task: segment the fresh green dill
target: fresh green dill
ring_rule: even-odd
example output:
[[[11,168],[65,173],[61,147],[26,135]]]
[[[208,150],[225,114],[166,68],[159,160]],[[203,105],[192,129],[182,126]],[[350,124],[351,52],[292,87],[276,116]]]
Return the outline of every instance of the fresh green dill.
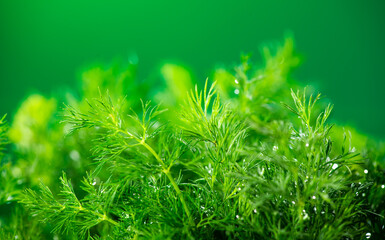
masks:
[[[5,114],[0,120],[0,154],[4,153],[3,152],[4,150],[4,148],[7,142],[6,133],[7,129],[5,120],[6,116]],[[1,155],[0,156],[1,158]]]
[[[328,122],[333,107],[322,100],[320,94],[313,94],[290,79],[290,70],[299,64],[292,39],[287,39],[281,48],[263,48],[264,66],[253,65],[249,56],[243,56],[240,65],[231,70],[217,68],[212,77],[201,88],[182,67],[169,64],[162,68],[166,84],[156,94],[143,84],[135,83],[134,76],[136,66],[130,64],[123,69],[118,66],[91,69],[83,75],[83,96],[79,98],[68,95],[64,110],[57,110],[55,100],[34,95],[25,101],[7,130],[4,116],[0,121],[0,152],[3,152],[1,170],[0,207],[11,206],[6,214],[0,215],[0,238],[5,239],[288,239],[349,239],[378,238],[384,234],[385,192],[384,162],[385,148],[383,143],[367,141],[364,136]],[[165,95],[172,95],[163,104],[158,100]],[[40,110],[40,114],[35,114],[31,109]],[[177,87],[188,91],[184,93],[178,91]],[[4,152],[5,143],[11,146]]]

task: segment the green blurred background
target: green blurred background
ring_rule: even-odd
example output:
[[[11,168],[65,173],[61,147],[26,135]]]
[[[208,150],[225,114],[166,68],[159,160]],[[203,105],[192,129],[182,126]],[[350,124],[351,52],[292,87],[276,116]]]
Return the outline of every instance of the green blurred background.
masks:
[[[50,95],[54,91],[65,88],[77,88],[79,72],[94,62],[110,62],[115,59],[139,59],[139,78],[144,80],[159,73],[159,65],[165,61],[179,62],[189,67],[197,78],[204,80],[218,64],[229,67],[238,62],[240,53],[254,53],[254,59],[259,59],[259,47],[265,42],[282,40],[288,29],[294,34],[298,52],[304,56],[304,64],[294,72],[294,77],[305,84],[312,84],[335,104],[333,118],[343,124],[349,124],[357,127],[363,132],[385,139],[385,60],[385,1],[366,0],[280,1],[273,0],[257,1],[131,1],[88,1],[53,1],[43,0],[33,1],[1,0],[0,7],[0,113],[14,113],[17,107],[28,93],[37,92]]]

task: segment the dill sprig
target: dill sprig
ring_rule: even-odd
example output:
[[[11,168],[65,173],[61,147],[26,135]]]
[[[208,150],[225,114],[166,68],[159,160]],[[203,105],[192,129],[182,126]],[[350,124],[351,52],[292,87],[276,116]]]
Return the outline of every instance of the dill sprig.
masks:
[[[80,237],[89,236],[91,228],[104,222],[109,223],[124,233],[124,222],[118,216],[139,216],[157,205],[163,216],[157,219],[157,225],[173,225],[167,215],[174,212],[183,223],[185,234],[197,237],[208,236],[208,231],[225,231],[228,237],[276,237],[311,238],[322,236],[355,237],[354,220],[360,213],[355,210],[361,205],[355,202],[354,191],[348,187],[354,182],[350,167],[358,161],[356,153],[349,151],[334,155],[328,134],[331,128],[325,123],[331,111],[330,105],[314,120],[312,111],[320,96],[306,98],[306,93],[292,92],[295,107],[285,106],[300,118],[299,130],[289,123],[284,126],[291,133],[290,138],[273,138],[257,144],[246,138],[251,133],[229,105],[222,104],[214,89],[215,83],[209,88],[207,82],[202,92],[196,89],[189,94],[181,112],[181,124],[173,128],[166,123],[160,123],[156,116],[162,113],[159,106],[151,107],[149,103],[142,103],[142,114],[120,112],[124,99],[114,104],[108,94],[88,101],[89,109],[85,112],[80,112],[71,107],[67,107],[66,121],[72,125],[74,131],[84,128],[95,128],[98,133],[93,142],[93,151],[97,165],[81,188],[87,193],[84,199],[78,200],[65,174],[61,177],[62,187],[60,194],[63,200],[56,200],[48,188],[41,184],[39,194],[31,190],[27,191],[22,202],[37,215],[43,216],[42,222],[54,223],[53,232],[76,232]],[[107,181],[110,191],[105,191],[102,183],[98,192],[94,189],[92,180],[106,167],[111,173]],[[123,210],[126,202],[135,200],[134,193],[149,204],[145,209],[139,208],[134,212]],[[173,192],[166,201],[157,199],[157,188],[172,187]],[[149,228],[143,225],[134,230],[136,236],[152,234]],[[173,209],[168,213],[163,211],[168,205],[183,209]],[[143,223],[156,221],[149,215]],[[353,207],[342,210],[338,207],[347,204]],[[136,189],[132,196],[126,194]],[[315,223],[322,222],[322,228]],[[267,214],[273,208],[275,212]],[[185,178],[183,173],[191,177]],[[178,168],[179,176],[175,174]],[[168,148],[171,142],[172,149]]]
[[[384,168],[382,160],[385,155],[385,146],[366,143],[361,136],[328,122],[334,106],[324,103],[320,94],[313,94],[290,80],[290,70],[298,64],[299,60],[294,51],[292,39],[287,39],[284,45],[275,49],[263,48],[264,64],[262,68],[252,64],[249,56],[243,56],[240,65],[231,70],[216,69],[211,85],[207,79],[202,88],[197,85],[186,93],[178,92],[176,86],[183,83],[186,88],[193,85],[190,76],[184,69],[169,64],[164,70],[168,90],[161,89],[162,94],[174,94],[163,104],[159,104],[158,93],[142,92],[146,87],[133,85],[133,65],[122,71],[98,68],[85,74],[83,98],[70,98],[59,116],[54,115],[54,105],[51,100],[36,97],[29,102],[35,109],[47,110],[42,119],[30,121],[40,115],[19,113],[20,122],[11,126],[11,146],[5,157],[9,162],[1,166],[0,180],[5,189],[0,189],[1,205],[11,204],[12,217],[0,217],[0,238],[24,237],[30,234],[33,238],[94,239],[358,239],[382,236],[384,232]],[[3,117],[0,121],[0,151],[8,140]],[[40,184],[34,184],[44,169],[46,163],[56,173],[43,175]],[[145,96],[153,96],[152,101],[139,101],[141,92]],[[128,97],[123,86],[131,86]],[[27,133],[21,137],[17,134],[23,131]],[[28,172],[28,178],[19,172]],[[61,178],[52,178],[61,172]],[[3,219],[13,219],[5,224]],[[29,172],[26,166],[33,166]]]
[[[0,119],[0,157],[2,156],[1,154],[3,154],[4,148],[8,141],[6,135],[7,129],[6,120],[5,122],[6,115],[5,115],[1,118]]]

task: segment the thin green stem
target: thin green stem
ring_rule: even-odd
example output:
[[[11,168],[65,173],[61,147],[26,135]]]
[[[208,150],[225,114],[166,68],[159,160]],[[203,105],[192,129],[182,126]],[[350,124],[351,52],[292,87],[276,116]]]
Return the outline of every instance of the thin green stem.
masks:
[[[80,205],[78,208],[79,211],[88,212],[97,216],[103,220],[101,221],[106,221],[114,225],[119,225],[119,223],[115,221],[110,218],[105,214],[101,214],[97,212],[89,210],[90,209],[87,209]]]
[[[161,165],[163,169],[163,174],[164,172],[173,186],[179,198],[188,217],[191,224],[194,225],[193,221],[191,217],[191,214],[188,208],[182,193],[179,187],[173,178],[168,168],[166,168],[166,166],[163,161],[155,151],[153,148],[143,141],[141,141],[141,143],[157,160]]]
[[[119,223],[110,218],[104,213],[103,215],[97,212],[89,210],[89,209],[84,208],[80,202],[78,207],[72,207],[78,210],[76,211],[80,211],[90,213],[97,216],[103,220],[101,221],[106,221],[116,226],[120,224]],[[66,207],[66,206],[59,203],[62,207],[61,211],[63,211]]]
[[[166,166],[164,162],[151,146],[150,146],[145,142],[145,138],[141,139],[130,133],[131,132],[121,130],[120,128],[116,127],[116,131],[121,133],[129,135],[131,139],[132,138],[135,139],[138,143],[145,147],[156,159],[161,165],[162,167],[162,172],[164,172],[173,186],[182,204],[186,214],[189,219],[190,223],[190,224],[194,225],[194,223],[191,217],[191,214],[188,208],[182,193],[179,187],[176,183],[171,174],[169,170]],[[125,144],[127,144],[126,141]]]

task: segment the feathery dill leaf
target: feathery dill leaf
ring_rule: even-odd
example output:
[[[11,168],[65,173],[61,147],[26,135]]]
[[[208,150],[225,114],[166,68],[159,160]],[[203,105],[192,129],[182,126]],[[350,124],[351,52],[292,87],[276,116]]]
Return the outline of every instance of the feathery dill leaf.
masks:
[[[4,148],[8,141],[6,135],[7,129],[6,120],[5,122],[6,115],[5,115],[1,118],[0,119],[0,156],[1,158],[4,150]]]
[[[161,92],[173,95],[164,108],[156,102],[158,95],[154,93],[153,102],[139,100],[141,85],[129,90],[130,96],[125,98],[123,86],[132,86],[133,73],[129,70],[113,75],[114,71],[96,69],[87,73],[84,94],[81,101],[72,100],[66,107],[62,126],[53,131],[42,131],[45,136],[59,136],[55,140],[66,136],[65,140],[52,143],[47,140],[32,144],[30,148],[55,149],[61,171],[65,170],[59,180],[38,185],[28,180],[22,188],[15,185],[24,178],[12,176],[21,165],[5,165],[9,179],[9,189],[19,189],[13,194],[32,216],[21,222],[39,219],[41,223],[27,228],[36,230],[36,236],[47,238],[57,237],[72,239],[358,239],[383,236],[385,183],[383,159],[385,155],[385,147],[366,144],[360,136],[327,122],[333,107],[322,102],[320,94],[312,95],[306,88],[302,91],[289,90],[303,88],[290,79],[290,70],[299,64],[292,39],[287,39],[282,47],[263,49],[263,65],[254,64],[249,56],[243,56],[240,64],[232,70],[222,69],[216,70],[212,85],[207,79],[202,89],[196,86],[185,95],[174,86]],[[186,90],[194,81],[184,70],[173,67],[165,75],[168,86],[179,80],[169,74],[176,71],[184,78]],[[0,232],[0,236],[14,237],[22,234],[19,227],[8,227]],[[30,153],[25,155],[32,167],[43,155]],[[0,145],[5,142],[3,118],[0,122]],[[0,191],[2,203],[8,204],[8,195]],[[27,213],[21,212],[14,219],[24,219]],[[37,137],[39,132],[30,129]],[[12,235],[9,229],[17,229]],[[73,167],[84,164],[88,167]],[[88,160],[94,161],[89,167]],[[47,101],[41,100],[43,107]]]

